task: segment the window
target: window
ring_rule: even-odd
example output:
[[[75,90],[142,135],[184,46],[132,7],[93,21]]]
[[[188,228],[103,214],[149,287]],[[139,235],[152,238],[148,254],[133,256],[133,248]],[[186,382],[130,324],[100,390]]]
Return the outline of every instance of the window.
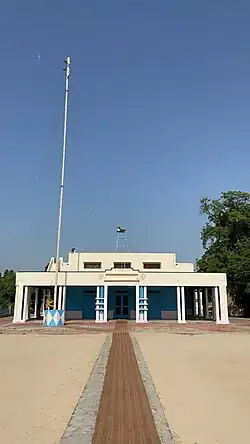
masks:
[[[84,262],[84,269],[101,269],[101,262]]]
[[[144,262],[143,264],[143,268],[146,269],[161,269],[161,263],[159,262]]]
[[[124,269],[124,268],[126,269],[131,268],[131,263],[129,262],[114,262],[114,268],[119,269]]]

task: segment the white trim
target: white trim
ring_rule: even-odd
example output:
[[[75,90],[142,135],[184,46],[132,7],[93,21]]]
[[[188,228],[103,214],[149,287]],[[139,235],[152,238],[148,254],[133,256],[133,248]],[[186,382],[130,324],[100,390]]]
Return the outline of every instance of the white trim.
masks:
[[[68,286],[96,286],[105,284],[111,286],[133,286],[137,285],[144,286],[168,286],[175,287],[179,286],[192,287],[203,287],[226,286],[226,275],[222,273],[205,273],[183,272],[152,272],[146,271],[137,273],[137,281],[134,278],[135,271],[127,272],[122,275],[117,276],[116,272],[108,272],[110,281],[108,283],[105,281],[106,277],[106,273],[99,270],[92,272],[59,272],[58,279],[58,285],[65,285],[66,281]],[[54,287],[55,272],[18,272],[16,276],[16,283],[19,285]],[[113,275],[115,281],[111,281],[111,277]]]

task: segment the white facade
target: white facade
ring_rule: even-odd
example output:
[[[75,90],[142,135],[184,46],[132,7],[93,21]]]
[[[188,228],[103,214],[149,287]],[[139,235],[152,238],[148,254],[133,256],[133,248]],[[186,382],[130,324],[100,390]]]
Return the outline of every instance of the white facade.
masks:
[[[226,289],[227,283],[225,273],[195,273],[193,263],[176,263],[176,255],[172,253],[95,253],[71,252],[66,263],[60,258],[60,264],[58,282],[58,292],[56,303],[58,309],[64,310],[66,306],[66,300],[70,298],[69,288],[76,287],[88,287],[95,288],[95,322],[107,322],[109,313],[108,300],[111,287],[122,288],[135,287],[135,318],[137,322],[145,322],[149,320],[148,313],[153,313],[152,306],[153,302],[152,289],[156,287],[163,288],[169,287],[176,289],[176,308],[168,310],[161,310],[161,319],[175,319],[181,323],[185,322],[190,310],[187,306],[187,292],[190,300],[190,290],[193,295],[193,313],[197,318],[208,319],[208,301],[212,300],[213,318],[217,323],[228,324],[227,294]],[[32,301],[35,306],[33,316],[36,317],[39,298],[38,294],[43,293],[43,302],[45,306],[46,292],[50,291],[52,295],[55,282],[55,262],[53,257],[45,272],[18,272],[16,276],[16,296],[14,318],[14,322],[25,322],[29,317],[29,307],[32,293]],[[67,314],[72,315],[74,310]],[[148,304],[150,298],[151,308]]]

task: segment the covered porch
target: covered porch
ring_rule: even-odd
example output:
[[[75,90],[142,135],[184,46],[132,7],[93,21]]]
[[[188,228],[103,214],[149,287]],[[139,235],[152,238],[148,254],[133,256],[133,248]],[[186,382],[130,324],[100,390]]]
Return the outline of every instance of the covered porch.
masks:
[[[176,320],[179,324],[191,320],[214,321],[219,324],[228,324],[228,315],[226,289],[224,286],[209,287],[173,286],[145,286],[123,283],[113,285],[107,284],[99,286],[75,286],[59,285],[57,298],[54,297],[54,286],[17,286],[17,291],[13,322],[21,323],[31,319],[43,319],[44,312],[50,304],[58,310],[63,310],[65,320],[90,320],[101,323],[114,319],[123,319],[134,320],[139,323],[144,323],[155,320]]]

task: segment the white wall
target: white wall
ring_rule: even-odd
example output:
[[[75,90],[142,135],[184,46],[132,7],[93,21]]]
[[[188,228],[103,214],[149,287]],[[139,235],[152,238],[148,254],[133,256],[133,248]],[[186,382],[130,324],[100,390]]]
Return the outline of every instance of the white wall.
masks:
[[[86,271],[84,268],[84,262],[102,262],[102,267],[100,271],[104,271],[113,268],[114,262],[130,262],[133,269],[146,272],[143,267],[143,262],[161,262],[161,269],[157,270],[153,270],[157,273],[163,271],[192,272],[194,271],[194,267],[192,263],[176,263],[176,253],[94,253],[77,252],[69,254],[68,262],[60,261],[60,271]],[[48,271],[55,271],[55,263],[51,260]]]

